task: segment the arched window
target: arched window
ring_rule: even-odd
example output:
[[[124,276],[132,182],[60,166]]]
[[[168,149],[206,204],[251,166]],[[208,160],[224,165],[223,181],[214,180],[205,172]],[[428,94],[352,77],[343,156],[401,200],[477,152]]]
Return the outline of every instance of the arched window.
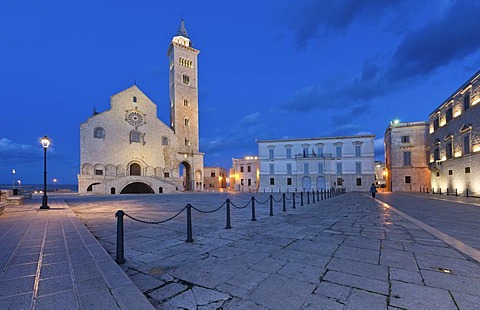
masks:
[[[140,165],[136,163],[132,163],[130,166],[130,175],[134,175],[139,176],[141,175],[141,169]]]
[[[105,132],[103,128],[102,127],[98,127],[94,129],[94,138],[103,139],[105,136]]]
[[[133,130],[132,132],[131,130],[130,137],[130,142],[134,142],[139,143],[141,142],[141,133],[139,131]]]
[[[164,136],[162,138],[162,145],[168,145],[169,144],[168,137]]]
[[[190,146],[190,140],[187,138],[185,138],[185,146]]]
[[[184,121],[185,126],[188,127],[189,125],[189,119],[187,118],[185,118]]]
[[[133,102],[136,103],[137,103],[137,97],[135,96],[133,96]]]

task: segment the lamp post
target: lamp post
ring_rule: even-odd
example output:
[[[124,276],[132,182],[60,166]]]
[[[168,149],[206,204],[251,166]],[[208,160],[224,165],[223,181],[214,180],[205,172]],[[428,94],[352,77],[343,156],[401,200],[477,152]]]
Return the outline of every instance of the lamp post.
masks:
[[[12,191],[15,187],[15,180],[14,182],[15,178],[15,173],[16,173],[15,169],[12,169]]]
[[[56,184],[57,180],[55,177],[53,180],[54,189],[54,193],[56,190]]]
[[[48,202],[48,198],[46,193],[47,191],[47,163],[47,149],[50,145],[50,141],[48,137],[44,136],[40,141],[44,150],[44,190],[43,195],[42,204],[39,209],[49,209]]]
[[[17,180],[18,184],[18,189],[20,193],[21,190],[21,180]]]

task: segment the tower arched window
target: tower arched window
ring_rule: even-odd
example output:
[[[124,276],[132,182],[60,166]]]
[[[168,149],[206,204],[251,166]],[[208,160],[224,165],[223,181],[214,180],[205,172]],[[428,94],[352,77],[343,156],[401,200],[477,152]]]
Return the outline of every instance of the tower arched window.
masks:
[[[187,128],[189,125],[189,120],[190,119],[186,118],[184,120],[184,124]]]
[[[185,146],[189,146],[190,144],[190,140],[187,138],[185,138]]]
[[[130,142],[140,143],[141,141],[141,133],[138,131],[134,130],[130,132]]]
[[[103,128],[102,127],[98,127],[94,129],[94,138],[103,139],[105,136],[105,132]]]
[[[162,138],[162,145],[168,145],[169,144],[168,137],[164,136]]]
[[[136,103],[137,103],[137,97],[135,96],[133,96],[133,102]]]
[[[189,106],[189,102],[188,99],[185,99],[183,100],[184,106]]]

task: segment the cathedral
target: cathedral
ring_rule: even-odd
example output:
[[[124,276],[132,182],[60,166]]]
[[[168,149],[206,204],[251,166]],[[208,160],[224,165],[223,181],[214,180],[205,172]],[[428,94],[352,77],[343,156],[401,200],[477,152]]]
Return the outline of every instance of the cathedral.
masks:
[[[178,191],[203,190],[203,153],[199,153],[198,92],[198,83],[197,58],[199,51],[193,47],[182,19],[177,35],[173,37],[168,49],[169,65],[170,115],[170,125],[163,123],[157,116],[157,106],[135,85],[111,96],[109,110],[100,113],[94,112],[90,118],[80,126],[80,173],[78,177],[78,193],[112,194],[135,193],[170,193]]]

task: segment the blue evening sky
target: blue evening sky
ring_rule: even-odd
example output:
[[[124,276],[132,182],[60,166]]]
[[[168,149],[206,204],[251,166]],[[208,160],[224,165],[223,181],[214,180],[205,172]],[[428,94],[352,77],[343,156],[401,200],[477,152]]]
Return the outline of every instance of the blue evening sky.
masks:
[[[158,118],[169,124],[168,66],[167,49],[179,26],[182,15],[195,48],[200,50],[199,67],[200,150],[205,153],[205,166],[220,166],[229,169],[232,159],[258,153],[256,139],[298,138],[369,133],[376,134],[376,159],[383,159],[383,134],[390,121],[397,118],[404,122],[427,120],[430,112],[435,108],[480,68],[480,2],[473,0],[424,0],[420,1],[380,0],[246,0],[242,1],[74,0],[0,0],[0,99],[3,117],[0,123],[0,183],[12,183],[11,169],[16,168],[16,178],[25,183],[42,183],[43,152],[38,139],[47,134],[53,141],[48,153],[48,179],[57,178],[60,184],[75,184],[79,166],[79,125],[91,116],[94,107],[100,112],[108,109],[110,96],[132,85],[135,78],[138,87],[158,105]]]

